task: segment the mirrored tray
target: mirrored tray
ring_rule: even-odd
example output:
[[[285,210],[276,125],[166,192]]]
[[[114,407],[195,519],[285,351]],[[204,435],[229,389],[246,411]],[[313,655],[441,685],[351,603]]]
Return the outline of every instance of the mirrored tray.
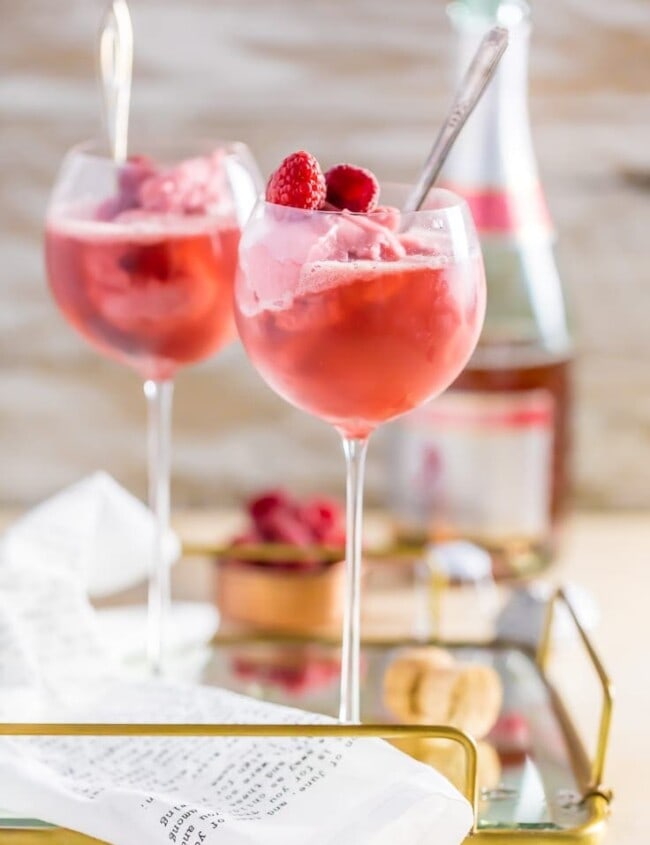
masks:
[[[567,602],[588,657],[600,680],[603,696],[598,743],[592,759],[586,752],[558,692],[547,678],[545,669],[551,653],[553,607],[566,598],[560,590],[551,605],[545,634],[537,655],[519,645],[503,642],[446,645],[458,662],[488,664],[498,673],[504,690],[500,724],[516,725],[519,740],[514,748],[503,729],[494,731],[478,745],[478,774],[475,742],[464,734],[451,728],[396,724],[384,705],[382,689],[385,670],[401,649],[431,644],[407,640],[363,644],[363,726],[226,726],[144,725],[98,726],[0,724],[0,734],[61,733],[108,733],[183,735],[213,734],[298,735],[373,735],[407,742],[415,757],[436,737],[446,750],[435,758],[435,764],[475,802],[476,820],[471,839],[486,839],[493,843],[597,843],[604,836],[611,795],[601,784],[609,734],[612,705],[611,683],[595,651]],[[268,700],[334,716],[338,702],[339,646],[335,642],[240,636],[214,639],[200,681]],[[87,837],[43,824],[36,820],[14,818],[0,813],[0,845],[37,845],[46,841],[60,845],[93,842]],[[448,757],[449,739],[458,741],[461,751],[452,758]],[[481,748],[487,746],[489,765],[481,764]]]

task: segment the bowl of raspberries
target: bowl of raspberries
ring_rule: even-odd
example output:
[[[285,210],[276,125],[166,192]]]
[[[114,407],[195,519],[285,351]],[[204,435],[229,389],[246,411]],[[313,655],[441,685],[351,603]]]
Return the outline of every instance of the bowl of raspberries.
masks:
[[[224,621],[259,630],[290,634],[337,633],[342,618],[345,568],[344,560],[345,520],[341,505],[335,500],[322,496],[299,500],[282,490],[271,490],[258,495],[247,503],[247,526],[243,533],[234,539],[228,556],[218,559],[216,579],[216,603]]]

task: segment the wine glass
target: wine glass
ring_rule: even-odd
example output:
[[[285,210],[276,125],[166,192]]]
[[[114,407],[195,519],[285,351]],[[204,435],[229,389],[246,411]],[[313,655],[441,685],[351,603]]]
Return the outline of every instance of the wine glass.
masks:
[[[251,361],[271,388],[292,404],[330,423],[341,433],[347,466],[346,593],[344,611],[340,719],[345,722],[359,722],[360,577],[363,479],[368,436],[380,425],[426,402],[449,386],[464,367],[477,343],[485,312],[485,281],[482,259],[472,218],[464,201],[450,192],[436,189],[429,194],[425,209],[402,215],[392,206],[361,214],[332,210],[316,211],[296,209],[260,201],[243,231],[240,246],[240,267],[235,287],[235,316],[241,339]],[[385,188],[382,195],[399,207],[406,195],[406,189]]]
[[[47,273],[53,297],[69,323],[101,353],[133,368],[143,379],[148,408],[148,450],[149,500],[155,523],[148,592],[147,655],[153,673],[161,673],[164,657],[165,626],[170,604],[170,573],[163,546],[169,531],[170,499],[170,447],[173,380],[178,368],[209,358],[235,337],[232,298],[240,233],[261,189],[261,178],[249,150],[241,143],[216,143],[149,149],[151,157],[137,155],[120,164],[93,142],[73,148],[63,161],[47,211],[45,243]]]

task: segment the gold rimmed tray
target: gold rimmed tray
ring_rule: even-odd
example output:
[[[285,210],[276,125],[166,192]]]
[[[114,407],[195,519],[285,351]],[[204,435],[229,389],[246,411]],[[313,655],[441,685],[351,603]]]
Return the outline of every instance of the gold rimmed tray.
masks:
[[[475,808],[475,824],[468,841],[484,840],[493,844],[525,843],[529,845],[582,843],[588,845],[600,842],[604,834],[612,795],[603,783],[613,701],[612,684],[594,648],[562,591],[558,591],[549,607],[546,629],[537,653],[519,645],[505,642],[444,644],[460,659],[492,665],[500,675],[504,691],[504,710],[521,714],[529,721],[531,742],[528,752],[513,759],[502,758],[499,783],[482,784],[477,764],[477,744],[468,734],[447,726],[391,724],[379,691],[385,668],[401,648],[413,646],[410,640],[365,643],[363,647],[364,725],[309,725],[62,724],[0,723],[0,735],[192,736],[312,736],[379,737],[391,740],[427,740],[434,738],[455,743],[462,749],[464,767],[459,785]],[[200,681],[320,712],[333,713],[339,688],[334,667],[339,644],[325,640],[241,637],[216,638]],[[551,660],[555,612],[560,604],[565,604],[603,692],[597,746],[593,755],[588,754],[570,717],[565,700],[546,674]],[[0,845],[59,845],[91,843],[91,838],[34,820],[3,817],[0,812]]]

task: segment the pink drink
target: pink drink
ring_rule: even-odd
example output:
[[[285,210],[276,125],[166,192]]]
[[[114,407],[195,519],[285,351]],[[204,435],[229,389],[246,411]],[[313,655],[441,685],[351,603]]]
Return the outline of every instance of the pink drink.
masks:
[[[476,236],[467,206],[449,191],[430,192],[424,209],[401,213],[399,208],[410,207],[401,196],[393,206],[376,206],[380,187],[371,172],[351,165],[335,165],[324,176],[317,160],[303,149],[286,158],[268,181],[265,202],[259,202],[245,228],[239,250],[239,270],[235,288],[235,319],[249,358],[273,390],[293,404],[332,424],[342,436],[347,468],[347,521],[346,570],[339,719],[344,723],[360,722],[361,523],[364,466],[368,435],[382,423],[416,408],[445,389],[458,375],[474,350],[485,312],[485,278]]]
[[[46,259],[50,285],[57,303],[71,324],[92,344],[102,352],[133,367],[145,378],[163,380],[172,378],[178,367],[205,359],[233,338],[232,295],[240,231],[234,221],[220,221],[212,218],[153,215],[134,222],[80,220],[53,217],[49,220],[46,229]]]
[[[473,351],[482,323],[486,301],[482,264],[477,255],[449,264],[430,254],[401,257],[396,260],[319,261],[301,267],[300,282],[291,295],[274,307],[236,307],[236,318],[241,338],[253,363],[273,389],[295,405],[335,425],[346,437],[365,437],[381,423],[413,409],[444,390],[460,372]],[[281,277],[291,273],[290,262],[268,262],[267,272]]]

